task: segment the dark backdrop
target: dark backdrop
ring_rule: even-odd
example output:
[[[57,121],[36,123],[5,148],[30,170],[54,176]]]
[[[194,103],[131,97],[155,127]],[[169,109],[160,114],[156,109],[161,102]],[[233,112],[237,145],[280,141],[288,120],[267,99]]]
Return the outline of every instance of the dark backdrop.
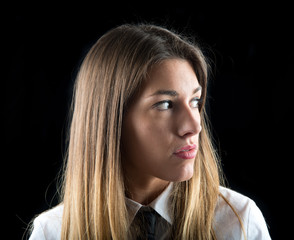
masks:
[[[293,158],[290,154],[292,136],[289,132],[291,123],[289,119],[292,109],[291,101],[293,74],[293,31],[290,5],[271,3],[266,5],[237,2],[233,5],[197,4],[180,6],[172,4],[161,7],[149,4],[126,4],[98,7],[89,5],[74,12],[54,6],[31,6],[34,10],[24,10],[22,5],[5,18],[8,31],[3,37],[9,41],[3,46],[8,53],[8,69],[3,70],[9,74],[5,79],[7,108],[5,131],[6,148],[3,162],[8,163],[3,165],[4,199],[8,201],[7,209],[11,239],[20,239],[30,220],[37,214],[56,204],[56,178],[63,161],[64,143],[67,127],[68,110],[72,93],[72,86],[79,64],[92,44],[106,31],[123,23],[150,22],[171,27],[179,31],[197,36],[212,62],[212,71],[209,89],[209,112],[216,144],[220,151],[223,167],[230,187],[254,199],[262,211],[267,222],[273,239],[285,235],[289,228],[287,215],[291,206],[291,193],[289,185]]]

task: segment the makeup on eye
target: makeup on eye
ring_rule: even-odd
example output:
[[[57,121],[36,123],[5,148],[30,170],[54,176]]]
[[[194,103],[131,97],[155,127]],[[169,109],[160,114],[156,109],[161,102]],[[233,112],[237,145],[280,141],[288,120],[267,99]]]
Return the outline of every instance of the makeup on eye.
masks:
[[[175,102],[174,102],[171,100],[164,100],[159,102],[158,102],[153,105],[152,108],[155,108],[160,111],[165,111],[174,107]],[[190,102],[191,109],[192,108],[199,108],[202,102],[202,101],[201,97],[194,97]]]
[[[161,111],[165,111],[174,107],[175,103],[176,105],[180,98],[181,99],[180,95],[177,91],[168,89],[159,89],[152,94],[148,96],[148,98],[151,97],[157,97],[155,98],[162,96],[168,96],[168,98],[172,98],[174,100],[167,99],[159,101],[152,105],[152,108]],[[197,94],[197,96],[192,98],[189,103],[192,109],[193,108],[198,108],[202,101],[201,100],[201,92],[202,88],[203,87],[199,86],[192,91],[192,96]]]
[[[169,109],[173,107],[173,102],[170,100],[164,100],[159,102],[158,102],[153,105],[153,108],[155,108],[160,111],[164,111]]]
[[[194,108],[199,108],[201,106],[202,102],[202,98],[200,97],[196,97],[192,99],[191,102],[191,107]]]

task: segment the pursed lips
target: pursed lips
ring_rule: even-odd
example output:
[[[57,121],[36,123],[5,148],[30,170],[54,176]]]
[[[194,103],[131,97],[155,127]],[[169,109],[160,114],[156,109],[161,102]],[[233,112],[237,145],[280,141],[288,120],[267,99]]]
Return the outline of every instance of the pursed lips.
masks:
[[[197,148],[196,144],[191,144],[193,145],[187,145],[183,147],[182,147],[174,152],[174,155],[182,159],[192,159],[196,157],[196,148]]]

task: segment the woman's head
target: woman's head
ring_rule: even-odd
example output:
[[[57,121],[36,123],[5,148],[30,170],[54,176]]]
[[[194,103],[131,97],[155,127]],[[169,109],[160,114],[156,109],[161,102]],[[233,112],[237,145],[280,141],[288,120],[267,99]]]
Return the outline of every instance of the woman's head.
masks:
[[[204,57],[199,47],[182,38],[178,35],[163,28],[151,25],[123,25],[112,30],[101,37],[91,49],[82,63],[76,82],[73,106],[73,115],[70,132],[70,138],[64,188],[65,218],[74,224],[65,225],[63,233],[71,232],[68,227],[78,229],[79,233],[86,230],[89,236],[109,236],[110,232],[114,239],[124,233],[127,226],[118,215],[125,217],[124,194],[124,175],[139,170],[165,181],[185,181],[191,179],[186,188],[198,185],[197,194],[208,194],[208,189],[218,184],[217,164],[207,133],[204,108],[207,84],[207,65]],[[168,172],[157,170],[169,164]],[[140,158],[145,164],[143,168],[136,161]],[[76,221],[82,214],[84,221]],[[188,200],[190,193],[186,193],[186,200]],[[200,182],[205,185],[200,187]]]
[[[83,101],[84,111],[88,111],[89,120],[96,120],[95,122],[90,121],[84,126],[92,127],[92,131],[88,134],[97,134],[95,139],[100,138],[106,149],[112,152],[119,150],[123,118],[128,115],[129,108],[134,106],[134,101],[138,100],[139,95],[142,94],[143,88],[148,88],[149,84],[157,84],[158,91],[162,79],[153,75],[160,74],[165,75],[165,71],[170,74],[174,83],[179,85],[175,87],[192,87],[191,92],[199,87],[203,88],[194,96],[202,96],[201,100],[202,102],[198,109],[200,113],[205,100],[207,80],[207,66],[204,57],[198,47],[189,43],[170,31],[156,26],[146,25],[132,26],[134,25],[124,25],[110,31],[101,38],[92,48],[86,58],[81,68],[76,88],[77,92],[76,101]],[[182,141],[177,143],[173,147],[182,147],[186,145],[193,145],[193,142],[186,142]],[[181,68],[182,73],[189,76],[174,76],[176,68]],[[168,85],[164,86],[162,82],[160,90],[177,90]],[[76,111],[82,110],[80,104],[76,102]],[[155,123],[154,118],[148,120],[144,118],[147,121],[152,120],[154,128],[159,122]],[[188,86],[185,81],[189,81],[193,83]],[[124,142],[128,142],[127,136]],[[170,82],[166,82],[165,84],[171,84]],[[83,117],[87,114],[81,114]],[[98,128],[98,132],[94,130]],[[162,138],[162,142],[166,141]],[[120,154],[120,150],[116,154]],[[127,145],[123,143],[122,146]]]

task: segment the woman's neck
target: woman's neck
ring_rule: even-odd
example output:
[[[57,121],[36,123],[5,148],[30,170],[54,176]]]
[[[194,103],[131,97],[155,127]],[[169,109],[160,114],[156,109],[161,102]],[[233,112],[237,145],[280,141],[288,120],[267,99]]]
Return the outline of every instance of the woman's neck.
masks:
[[[169,182],[158,178],[153,177],[148,179],[145,178],[145,180],[142,176],[138,179],[131,179],[129,178],[125,180],[126,190],[126,196],[131,199],[143,205],[147,205],[149,204],[161,194],[165,189],[168,186]]]

